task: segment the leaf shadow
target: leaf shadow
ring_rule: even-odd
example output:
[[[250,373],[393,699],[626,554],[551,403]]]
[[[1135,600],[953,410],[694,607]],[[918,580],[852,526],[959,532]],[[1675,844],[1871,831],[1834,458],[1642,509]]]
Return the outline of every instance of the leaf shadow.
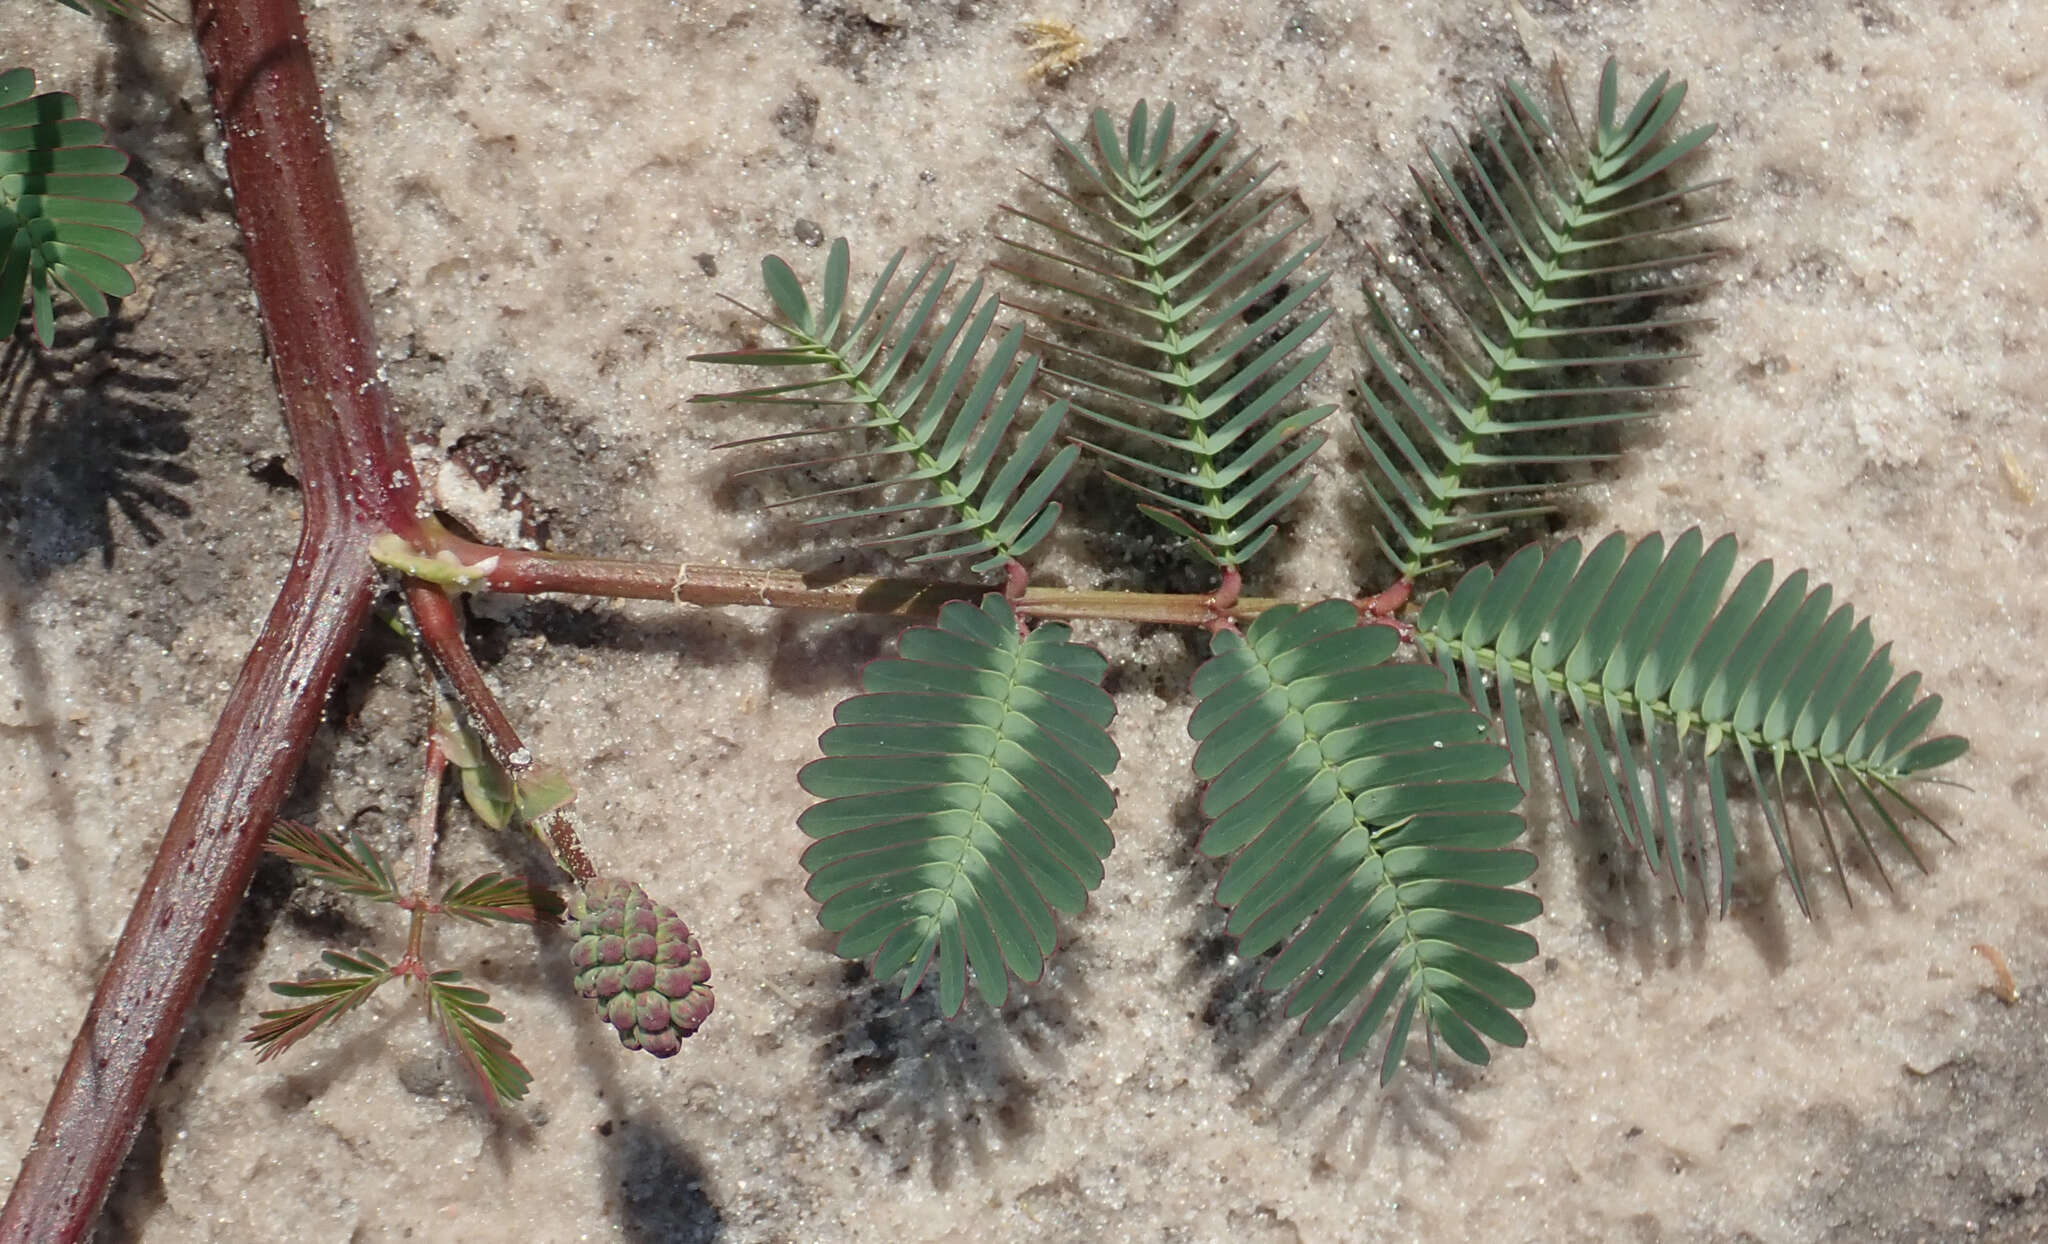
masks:
[[[1406,1164],[1418,1155],[1445,1162],[1455,1149],[1483,1142],[1490,1131],[1477,1112],[1464,1109],[1464,1102],[1485,1073],[1439,1050],[1433,1070],[1423,1040],[1411,1037],[1405,1069],[1393,1084],[1380,1085],[1372,1055],[1344,1064],[1337,1059],[1345,1032],[1335,1028],[1310,1039],[1293,1032],[1271,1043],[1261,1058],[1246,1070],[1246,1086],[1232,1102],[1255,1121],[1285,1134],[1311,1137],[1317,1164],[1348,1177],[1366,1176],[1380,1163],[1383,1147],[1395,1163]]]
[[[892,655],[905,624],[901,619],[877,616],[815,616],[780,610],[771,626],[773,648],[768,670],[770,685],[779,691],[798,692],[849,691],[859,686],[862,669],[873,661]]]
[[[1075,1027],[1073,1004],[1086,991],[1077,984],[1070,954],[1057,961],[1027,996],[1012,982],[1011,998],[994,1010],[972,997],[956,1019],[946,1020],[928,988],[898,1001],[899,985],[874,980],[863,963],[843,963],[830,1002],[815,1009],[816,1056],[832,1129],[859,1135],[896,1178],[905,1181],[921,1169],[937,1191],[951,1190],[963,1170],[986,1173],[1002,1150],[1040,1133],[1037,1102],[1041,1090],[1027,1063],[1055,1073],[1064,1065],[1067,1036]]]
[[[607,601],[566,600],[535,596],[492,598],[483,602],[472,601],[466,617],[473,651],[486,668],[509,658],[516,640],[532,637],[543,639],[549,648],[671,659],[690,669],[752,665],[773,658],[774,638],[724,610],[679,610],[658,605],[649,612]]]
[[[114,51],[110,63],[101,71],[102,89],[111,91],[106,105],[97,118],[109,134],[109,141],[130,156],[127,174],[138,186],[137,203],[148,219],[161,222],[175,217],[189,221],[232,213],[226,182],[214,172],[205,154],[213,133],[212,115],[188,101],[165,57],[163,47],[144,23],[122,20],[105,23]]]
[[[28,609],[50,574],[98,552],[101,570],[113,569],[124,522],[146,548],[165,538],[159,518],[186,519],[193,510],[179,490],[198,482],[198,473],[182,459],[191,445],[187,412],[176,399],[182,387],[165,354],[127,344],[135,321],[120,317],[98,324],[73,314],[62,321],[53,348],[41,349],[22,325],[0,347],[0,536],[6,551],[0,562],[0,607],[10,642],[20,724],[0,728],[0,734],[21,736],[35,752],[40,774],[61,774],[67,754],[39,630]],[[72,893],[78,946],[101,947],[106,933],[90,926],[86,898],[99,881],[86,873],[87,854],[79,844],[76,800],[64,782],[52,776],[44,791]]]
[[[181,460],[191,445],[188,412],[173,399],[183,385],[169,370],[168,355],[126,344],[133,321],[117,320],[101,325],[64,324],[52,349],[42,351],[24,331],[15,332],[0,351],[0,529],[7,533],[12,554],[30,581],[97,551],[103,567],[114,565],[121,518],[146,547],[165,538],[158,520],[189,518],[194,511],[179,491],[198,482],[198,472]]]

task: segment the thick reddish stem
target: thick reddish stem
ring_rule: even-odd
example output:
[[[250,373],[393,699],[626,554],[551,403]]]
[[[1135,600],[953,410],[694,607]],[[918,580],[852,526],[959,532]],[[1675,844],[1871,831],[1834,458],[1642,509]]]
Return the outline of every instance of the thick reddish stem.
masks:
[[[272,824],[318,726],[331,688],[367,620],[377,581],[366,547],[379,531],[416,532],[417,483],[377,372],[373,335],[337,175],[329,154],[303,19],[294,0],[198,0],[193,21],[210,80],[246,255],[302,480],[304,513],[300,544],[280,592],[175,814],[85,1018],[0,1220],[0,1242],[22,1244],[75,1241],[91,1229],[243,894]]]

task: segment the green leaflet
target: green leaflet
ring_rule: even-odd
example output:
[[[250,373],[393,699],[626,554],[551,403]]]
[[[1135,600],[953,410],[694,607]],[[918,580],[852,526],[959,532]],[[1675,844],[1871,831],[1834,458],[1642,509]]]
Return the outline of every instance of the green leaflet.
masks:
[[[1534,857],[1511,847],[1523,830],[1516,785],[1499,779],[1509,756],[1485,738],[1489,724],[1427,667],[1389,663],[1398,641],[1390,627],[1360,625],[1355,605],[1333,600],[1312,607],[1282,606],[1262,614],[1242,636],[1220,631],[1194,683],[1195,776],[1205,781],[1203,853],[1233,857],[1216,894],[1248,956],[1287,943],[1262,978],[1267,990],[1294,989],[1287,1007],[1310,1034],[1353,1012],[1340,1057],[1354,1058],[1386,1027],[1381,1082],[1396,1074],[1415,1023],[1460,1057],[1482,1065],[1491,1057],[1485,1040],[1520,1047],[1527,1035],[1510,1010],[1531,1005],[1534,991],[1504,966],[1533,958],[1537,942],[1515,927],[1541,911],[1535,895],[1511,888],[1531,875]]]
[[[1851,831],[1883,873],[1871,830],[1888,833],[1919,860],[1901,822],[1915,817],[1941,828],[1904,794],[1900,785],[1962,755],[1968,743],[1957,736],[1929,736],[1942,700],[1918,696],[1919,674],[1895,678],[1888,646],[1877,648],[1868,623],[1799,570],[1774,589],[1771,562],[1753,565],[1722,599],[1737,556],[1732,536],[1708,544],[1695,528],[1667,544],[1655,534],[1629,548],[1618,533],[1586,551],[1573,539],[1546,553],[1532,544],[1496,572],[1483,566],[1424,601],[1415,622],[1415,641],[1484,711],[1495,711],[1486,681],[1494,682],[1518,781],[1530,781],[1526,727],[1516,691],[1526,689],[1537,702],[1569,812],[1578,818],[1580,783],[1570,742],[1582,741],[1593,765],[1587,777],[1627,836],[1681,893],[1705,880],[1688,872],[1687,856],[1701,852],[1696,770],[1704,770],[1722,910],[1728,906],[1736,847],[1724,769],[1734,764],[1756,785],[1774,842],[1803,911],[1809,909],[1787,798],[1797,786],[1809,797],[1822,843],[1848,895],[1837,834]]]
[[[47,347],[54,343],[53,287],[65,289],[93,316],[104,318],[111,313],[107,298],[131,295],[136,288],[126,266],[141,259],[141,214],[129,204],[137,192],[134,183],[122,175],[129,157],[105,143],[105,131],[95,122],[77,119],[78,102],[66,93],[34,94],[34,71],[21,67],[0,74],[0,308],[8,308],[11,326],[26,291],[38,340]]]
[[[1362,477],[1385,525],[1374,533],[1388,559],[1410,579],[1441,567],[1454,550],[1500,537],[1514,521],[1548,513],[1555,507],[1535,494],[1569,484],[1560,471],[1612,457],[1563,442],[1655,413],[1643,404],[1674,385],[1645,382],[1638,374],[1684,356],[1642,344],[1647,336],[1700,322],[1664,312],[1670,299],[1702,288],[1672,277],[1722,252],[1687,248],[1683,237],[1711,220],[1674,217],[1684,197],[1707,186],[1670,187],[1660,175],[1700,147],[1715,130],[1711,124],[1666,137],[1686,90],[1660,74],[1625,115],[1617,112],[1617,67],[1611,59],[1602,70],[1597,126],[1567,143],[1526,88],[1510,82],[1494,122],[1452,155],[1430,153],[1435,179],[1416,174],[1424,208],[1438,242],[1417,249],[1441,256],[1438,294],[1457,313],[1447,328],[1417,300],[1406,320],[1368,283],[1369,329],[1359,340],[1371,369],[1360,386],[1365,408],[1355,425],[1374,465]]]
[[[731,443],[720,448],[805,437],[852,434],[861,449],[764,468],[763,472],[795,472],[839,462],[904,460],[900,473],[878,472],[858,483],[796,497],[770,508],[826,500],[839,504],[894,488],[887,498],[812,518],[807,527],[941,512],[940,523],[864,541],[866,547],[937,541],[940,546],[907,559],[914,564],[945,558],[976,557],[975,571],[995,569],[1026,554],[1050,533],[1062,510],[1050,497],[1080,454],[1076,445],[1062,446],[1035,474],[1033,469],[1058,436],[1067,406],[1056,401],[1007,445],[1038,366],[1035,358],[1019,357],[1024,332],[1012,327],[977,368],[976,361],[989,339],[999,302],[976,281],[943,320],[937,314],[953,265],[924,264],[905,286],[891,290],[903,253],[893,257],[855,315],[848,312],[849,250],[843,238],[829,250],[820,303],[813,309],[793,271],[777,256],[763,260],[764,285],[777,313],[770,321],[792,340],[792,346],[701,355],[692,361],[771,368],[824,368],[824,375],[802,381],[692,397],[692,402],[730,402],[803,408],[850,407],[851,421]]]
[[[873,957],[879,979],[905,973],[904,997],[914,991],[936,959],[939,1005],[949,1017],[963,1005],[970,967],[984,1001],[996,1007],[1008,996],[1008,973],[1035,982],[1058,942],[1054,913],[1078,914],[1103,875],[1102,862],[1114,845],[1106,821],[1115,806],[1106,778],[1119,759],[1106,730],[1115,707],[1100,685],[1108,664],[1097,651],[1069,641],[1068,627],[1049,623],[1020,638],[1016,616],[1001,595],[990,594],[978,608],[959,601],[945,606],[935,627],[910,628],[901,638],[899,659],[876,661],[862,673],[862,693],[840,704],[819,745],[825,756],[801,770],[800,784],[823,801],[804,812],[798,825],[817,841],[802,856],[824,928],[840,934],[837,952],[849,958]]]
[[[1119,435],[1119,447],[1097,441],[1082,442],[1112,464],[1112,476],[1148,500],[1138,508],[1218,566],[1241,566],[1271,540],[1278,515],[1308,486],[1302,467],[1327,438],[1312,429],[1334,406],[1294,407],[1289,401],[1328,356],[1329,347],[1305,348],[1331,312],[1309,305],[1326,278],[1302,268],[1320,243],[1295,240],[1307,220],[1282,214],[1290,193],[1266,185],[1277,166],[1256,167],[1257,152],[1233,153],[1236,129],[1207,127],[1178,148],[1172,142],[1174,110],[1170,104],[1154,120],[1141,101],[1121,137],[1106,111],[1093,113],[1094,158],[1077,142],[1053,133],[1079,175],[1078,195],[1032,180],[1073,212],[1074,224],[1006,205],[1004,211],[1048,236],[1043,243],[998,239],[1042,267],[1004,267],[1066,301],[1067,307],[1026,307],[1043,321],[1078,329],[1084,345],[1055,345],[1061,365],[1044,370],[1074,393],[1074,412]]]

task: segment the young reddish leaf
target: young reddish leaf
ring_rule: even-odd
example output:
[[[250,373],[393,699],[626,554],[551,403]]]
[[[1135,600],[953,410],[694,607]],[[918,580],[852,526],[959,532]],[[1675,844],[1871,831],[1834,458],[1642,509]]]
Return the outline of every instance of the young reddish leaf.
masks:
[[[364,951],[354,957],[331,951],[323,954],[323,961],[343,974],[334,977],[271,983],[272,991],[284,997],[312,999],[299,1005],[260,1013],[262,1021],[243,1036],[243,1040],[259,1047],[259,1061],[267,1061],[323,1025],[358,1006],[392,975],[390,966],[379,957]]]
[[[489,997],[484,991],[461,984],[461,973],[454,971],[434,972],[428,983],[429,1005],[451,1044],[480,1085],[502,1103],[522,1100],[532,1079],[531,1073],[512,1052],[509,1041],[490,1025],[504,1023],[505,1015],[488,1005]]]
[[[501,921],[552,925],[561,923],[565,908],[564,900],[548,887],[521,877],[508,877],[493,873],[450,888],[441,900],[440,909],[450,915],[478,922]]]
[[[301,866],[316,878],[347,893],[396,904],[400,897],[385,863],[375,850],[352,834],[345,840],[296,822],[279,821],[270,833],[268,850]]]

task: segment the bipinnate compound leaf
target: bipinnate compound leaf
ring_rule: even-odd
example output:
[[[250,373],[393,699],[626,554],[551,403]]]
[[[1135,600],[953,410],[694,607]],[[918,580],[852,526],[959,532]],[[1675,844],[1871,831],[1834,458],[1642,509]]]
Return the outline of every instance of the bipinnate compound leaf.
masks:
[[[1242,635],[1220,631],[1194,681],[1195,775],[1206,784],[1200,809],[1210,823],[1199,844],[1205,855],[1231,858],[1215,895],[1247,956],[1282,948],[1261,978],[1264,989],[1293,990],[1286,1010],[1311,1034],[1342,1018],[1349,1026],[1339,1057],[1353,1059],[1384,1031],[1381,1082],[1395,1076],[1416,1026],[1466,1061],[1484,1065],[1491,1057],[1486,1041],[1520,1047],[1527,1035],[1511,1011],[1531,1005],[1534,991],[1506,966],[1532,958],[1538,945],[1516,926],[1539,914],[1541,902],[1516,886],[1533,872],[1534,857],[1511,846],[1522,834],[1519,788],[1499,778],[1510,762],[1506,751],[1486,738],[1490,724],[1427,666],[1393,663],[1397,633],[1387,626],[1363,625],[1350,602],[1332,601],[1305,608],[1286,604],[1262,614]]]
[[[1020,258],[1004,269],[1038,287],[1058,303],[1025,307],[1043,322],[1073,330],[1072,341],[1045,343],[1055,362],[1043,374],[1073,392],[1073,410],[1099,428],[1084,444],[1110,464],[1113,476],[1146,500],[1138,508],[1218,566],[1241,566],[1272,538],[1277,517],[1308,485],[1302,468],[1326,438],[1314,428],[1334,406],[1301,406],[1292,399],[1330,353],[1310,343],[1331,312],[1315,304],[1325,277],[1304,268],[1319,243],[1299,240],[1307,217],[1291,207],[1292,192],[1268,185],[1277,165],[1260,165],[1258,152],[1237,150],[1235,127],[1209,126],[1175,146],[1173,105],[1154,113],[1141,101],[1121,135],[1107,111],[1094,112],[1090,140],[1053,134],[1075,173],[1073,193],[1032,178],[1065,212],[1005,206],[1031,239],[1001,238]]]
[[[129,157],[105,143],[105,131],[95,122],[79,119],[76,99],[63,93],[36,94],[33,71],[19,68],[0,73],[0,305],[12,326],[27,292],[37,339],[46,347],[54,342],[53,288],[65,289],[92,315],[103,318],[111,312],[107,298],[131,295],[136,288],[126,266],[142,259],[140,213],[130,204],[137,188],[123,173]]]
[[[1795,800],[1807,804],[1828,860],[1849,895],[1838,838],[1853,833],[1887,883],[1872,831],[1892,837],[1920,862],[1903,824],[1917,818],[1941,830],[1901,787],[1964,753],[1966,740],[1932,733],[1941,697],[1919,695],[1920,675],[1895,676],[1889,645],[1877,646],[1869,624],[1801,569],[1774,586],[1772,562],[1754,564],[1726,591],[1738,558],[1734,540],[1726,535],[1708,545],[1696,528],[1669,542],[1654,534],[1631,546],[1617,533],[1588,549],[1572,539],[1547,552],[1532,544],[1500,568],[1476,567],[1453,590],[1428,596],[1414,622],[1415,644],[1439,663],[1441,685],[1463,689],[1482,710],[1501,715],[1518,780],[1529,784],[1530,754],[1520,692],[1535,700],[1569,812],[1579,817],[1581,782],[1595,790],[1624,834],[1680,893],[1706,884],[1694,859],[1716,857],[1720,907],[1727,910],[1738,845],[1726,774],[1732,767],[1758,791],[1769,831],[1803,911],[1810,903],[1793,831]],[[1588,771],[1578,771],[1574,743],[1583,744]]]
[[[1020,636],[1016,615],[1000,595],[991,594],[977,607],[960,601],[944,606],[936,626],[909,629],[900,641],[898,658],[876,661],[863,672],[861,693],[840,704],[819,745],[825,756],[802,769],[800,783],[821,801],[804,812],[798,825],[816,841],[802,856],[823,927],[840,935],[837,953],[854,959],[873,958],[878,979],[903,975],[906,999],[935,967],[940,1009],[956,1015],[966,997],[969,969],[984,1001],[996,1007],[1008,996],[1008,975],[1035,982],[1057,944],[1056,913],[1077,915],[1099,882],[1113,842],[1106,822],[1115,804],[1107,779],[1119,758],[1107,731],[1115,707],[1101,685],[1107,661],[1093,649],[1071,642],[1066,626],[1048,623]]]
[[[849,250],[842,238],[828,252],[821,297],[814,309],[793,271],[777,256],[762,262],[765,288],[776,311],[768,320],[790,340],[787,346],[695,356],[698,362],[822,371],[802,381],[692,397],[693,402],[727,402],[846,412],[827,425],[733,443],[725,447],[808,437],[841,438],[832,452],[747,473],[801,473],[846,463],[862,464],[862,479],[775,503],[776,507],[828,501],[828,513],[807,520],[807,526],[939,516],[935,525],[917,525],[864,541],[864,546],[936,545],[907,559],[913,564],[969,556],[976,571],[988,571],[1025,555],[1052,531],[1062,509],[1051,497],[1080,454],[1073,444],[1054,449],[1066,406],[1056,401],[1034,418],[1021,418],[1038,362],[1020,354],[1023,330],[1014,327],[990,343],[999,302],[975,280],[946,316],[938,314],[954,267],[927,262],[901,286],[894,281],[904,254],[893,257],[856,312],[848,301]]]
[[[1715,131],[1710,124],[1674,134],[1671,126],[1687,88],[1660,74],[1624,114],[1617,107],[1617,66],[1610,60],[1603,70],[1596,123],[1590,132],[1560,133],[1529,90],[1512,82],[1501,92],[1498,116],[1454,153],[1430,152],[1431,175],[1415,174],[1432,239],[1415,239],[1413,249],[1438,266],[1429,290],[1404,299],[1366,283],[1370,319],[1359,341],[1370,370],[1359,387],[1365,408],[1356,426],[1373,464],[1362,476],[1384,523],[1375,533],[1387,558],[1408,578],[1442,567],[1453,551],[1502,536],[1513,523],[1552,511],[1544,494],[1573,483],[1572,473],[1612,456],[1584,442],[1617,425],[1648,416],[1671,385],[1656,376],[1683,355],[1656,340],[1699,321],[1671,313],[1672,303],[1704,287],[1685,275],[1723,252],[1687,241],[1709,218],[1685,215],[1685,202],[1707,184],[1673,185],[1668,175]],[[1388,291],[1398,290],[1393,265],[1381,264]]]

